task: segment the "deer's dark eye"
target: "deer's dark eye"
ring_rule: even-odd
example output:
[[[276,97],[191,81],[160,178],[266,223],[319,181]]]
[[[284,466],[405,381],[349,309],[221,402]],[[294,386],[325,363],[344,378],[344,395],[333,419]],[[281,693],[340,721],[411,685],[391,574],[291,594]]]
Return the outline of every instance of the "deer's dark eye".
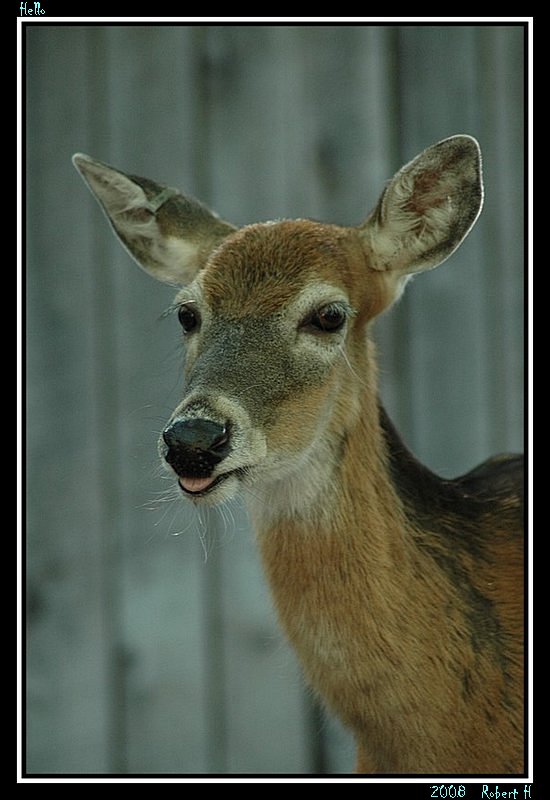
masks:
[[[344,308],[338,304],[334,303],[322,307],[309,317],[306,322],[305,327],[322,332],[330,333],[339,331],[344,326],[346,319],[346,312]]]
[[[191,333],[198,328],[200,320],[198,312],[189,305],[181,305],[178,309],[177,315],[181,326],[185,334]]]

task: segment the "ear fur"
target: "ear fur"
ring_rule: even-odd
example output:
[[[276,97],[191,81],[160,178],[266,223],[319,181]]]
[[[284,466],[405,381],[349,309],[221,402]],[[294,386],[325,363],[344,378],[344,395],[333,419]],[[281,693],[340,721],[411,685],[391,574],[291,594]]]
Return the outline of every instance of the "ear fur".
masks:
[[[163,186],[147,179],[126,174],[83,154],[75,154],[71,160],[98,201],[118,237],[129,253],[143,269],[159,280],[172,284],[188,284],[201,268],[207,255],[224,238],[235,230],[234,226],[224,222],[195,199],[181,195],[178,190]]]
[[[458,135],[444,140],[428,148],[400,170],[389,183],[374,210],[359,230],[371,269],[393,272],[404,275],[434,268],[450,256],[467,235],[479,215],[483,201],[483,191],[480,147],[472,136]]]

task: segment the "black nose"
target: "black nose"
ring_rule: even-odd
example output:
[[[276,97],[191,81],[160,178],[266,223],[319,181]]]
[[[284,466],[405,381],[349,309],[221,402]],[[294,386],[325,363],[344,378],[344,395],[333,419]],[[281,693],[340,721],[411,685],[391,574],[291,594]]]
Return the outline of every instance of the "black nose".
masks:
[[[230,449],[230,439],[228,425],[222,424],[206,419],[175,420],[165,429],[162,435],[168,449],[165,456],[166,460],[179,475],[186,475],[194,477],[207,477],[218,463],[226,457]]]
[[[182,446],[204,451],[214,451],[218,453],[228,444],[227,426],[205,419],[192,419],[188,420],[177,420],[167,427],[163,433],[163,438],[166,444],[170,447]]]

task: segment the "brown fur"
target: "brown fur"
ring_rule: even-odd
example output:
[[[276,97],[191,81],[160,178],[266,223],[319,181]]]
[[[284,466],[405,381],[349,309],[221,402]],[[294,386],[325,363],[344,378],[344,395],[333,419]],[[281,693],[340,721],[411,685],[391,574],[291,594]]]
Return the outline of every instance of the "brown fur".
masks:
[[[195,201],[145,179],[128,176],[83,155],[73,159],[105,210],[116,233],[141,266],[159,279],[186,285],[175,300],[198,324],[188,332],[187,391],[161,441],[161,453],[176,471],[181,488],[197,503],[216,502],[244,490],[280,623],[300,658],[309,684],[356,735],[359,772],[444,774],[467,773],[521,774],[524,768],[523,729],[523,610],[522,463],[518,456],[496,457],[456,480],[442,480],[418,463],[406,449],[378,401],[374,348],[368,337],[370,322],[399,296],[410,273],[433,268],[450,255],[468,233],[482,206],[480,149],[471,137],[457,136],[434,145],[400,170],[388,185],[374,211],[360,228],[345,228],[303,220],[251,225],[237,231]],[[343,315],[342,325],[332,332],[320,330],[314,319],[328,307]],[[214,430],[217,437],[197,448],[186,440],[187,426],[199,431],[205,439]]]
[[[366,396],[359,417],[349,431],[335,478],[333,498],[339,501],[334,508],[318,510],[319,521],[285,521],[259,536],[262,557],[281,623],[301,659],[308,681],[354,732],[359,746],[359,770],[386,773],[521,773],[523,769],[522,562],[521,511],[515,513],[512,526],[500,516],[503,502],[482,501],[475,521],[451,508],[443,519],[435,505],[422,525],[400,498],[390,473],[388,445],[379,427],[364,422],[378,418],[370,397]]]

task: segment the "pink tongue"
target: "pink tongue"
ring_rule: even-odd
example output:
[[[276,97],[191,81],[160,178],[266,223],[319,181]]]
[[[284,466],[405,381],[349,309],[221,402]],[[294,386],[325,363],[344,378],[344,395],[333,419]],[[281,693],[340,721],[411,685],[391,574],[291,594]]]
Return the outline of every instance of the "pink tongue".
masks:
[[[215,478],[188,478],[180,477],[179,480],[180,485],[186,490],[190,492],[196,493],[201,492],[205,490],[214,482]]]

